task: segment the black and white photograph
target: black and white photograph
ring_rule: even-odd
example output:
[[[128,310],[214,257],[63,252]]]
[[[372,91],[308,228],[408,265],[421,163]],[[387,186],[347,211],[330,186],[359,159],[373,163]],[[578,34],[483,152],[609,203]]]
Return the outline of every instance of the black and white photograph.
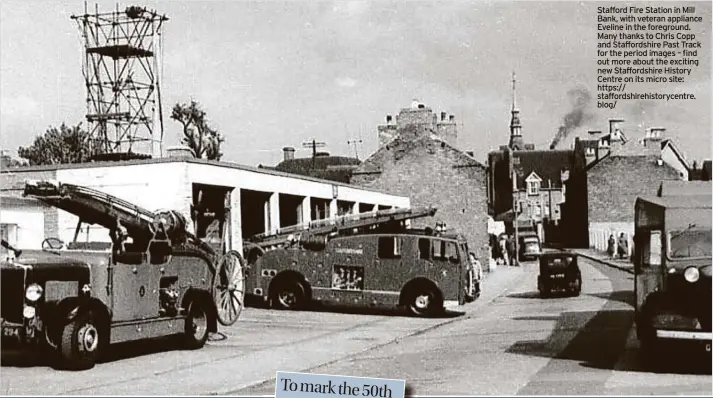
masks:
[[[0,382],[3,395],[147,396],[198,395],[301,397],[324,395],[400,398],[415,396],[542,396],[709,395],[713,392],[711,345],[713,224],[711,60],[713,3],[706,1],[335,0],[7,1],[0,3]]]

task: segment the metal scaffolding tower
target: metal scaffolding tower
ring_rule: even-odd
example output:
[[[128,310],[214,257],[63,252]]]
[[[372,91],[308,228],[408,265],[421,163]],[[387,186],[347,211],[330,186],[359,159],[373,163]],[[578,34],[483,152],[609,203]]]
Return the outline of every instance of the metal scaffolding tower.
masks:
[[[120,12],[118,4],[114,12],[99,13],[97,4],[93,14],[89,14],[86,3],[84,14],[79,16],[71,15],[72,19],[77,21],[84,47],[84,56],[82,70],[86,85],[87,119],[94,152],[101,154],[115,154],[120,153],[141,154],[162,157],[163,121],[159,80],[162,43],[161,26],[168,18],[142,7],[132,6]]]

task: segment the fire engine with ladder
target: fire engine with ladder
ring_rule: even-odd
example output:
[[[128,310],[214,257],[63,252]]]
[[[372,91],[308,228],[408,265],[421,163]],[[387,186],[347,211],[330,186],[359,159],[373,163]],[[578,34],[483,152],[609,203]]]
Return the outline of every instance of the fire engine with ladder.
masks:
[[[380,307],[401,307],[418,316],[429,316],[474,300],[479,296],[482,271],[476,258],[468,249],[467,241],[462,235],[445,233],[445,224],[438,223],[435,228],[410,228],[410,220],[434,216],[437,210],[430,207],[381,210],[376,212],[353,214],[287,227],[274,232],[256,235],[244,241],[244,256],[247,260],[246,277],[246,292],[259,298],[273,307],[283,309],[298,309],[316,303],[343,306]]]

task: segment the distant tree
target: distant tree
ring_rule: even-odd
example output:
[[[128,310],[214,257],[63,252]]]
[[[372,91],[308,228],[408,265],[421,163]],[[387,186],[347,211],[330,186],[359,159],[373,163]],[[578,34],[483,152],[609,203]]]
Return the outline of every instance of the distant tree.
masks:
[[[51,127],[47,129],[44,135],[38,136],[30,146],[26,147],[20,147],[18,150],[19,157],[26,159],[30,165],[44,165],[88,162],[94,153],[92,151],[89,133],[81,127],[81,123],[71,127],[62,122],[61,127]]]
[[[205,113],[196,101],[191,101],[190,105],[178,103],[172,109],[171,119],[178,121],[183,127],[183,135],[181,143],[190,149],[194,157],[212,160],[220,160],[223,155],[220,150],[224,139],[217,130],[210,127]]]

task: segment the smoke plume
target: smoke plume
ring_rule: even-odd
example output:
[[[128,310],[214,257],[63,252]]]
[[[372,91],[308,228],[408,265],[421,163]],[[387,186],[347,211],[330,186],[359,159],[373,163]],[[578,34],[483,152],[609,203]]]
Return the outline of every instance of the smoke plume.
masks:
[[[589,120],[592,116],[587,109],[591,99],[591,95],[584,87],[569,90],[567,94],[571,104],[571,110],[563,117],[563,123],[558,130],[550,145],[550,149],[555,149],[558,143],[569,135],[573,130]]]

